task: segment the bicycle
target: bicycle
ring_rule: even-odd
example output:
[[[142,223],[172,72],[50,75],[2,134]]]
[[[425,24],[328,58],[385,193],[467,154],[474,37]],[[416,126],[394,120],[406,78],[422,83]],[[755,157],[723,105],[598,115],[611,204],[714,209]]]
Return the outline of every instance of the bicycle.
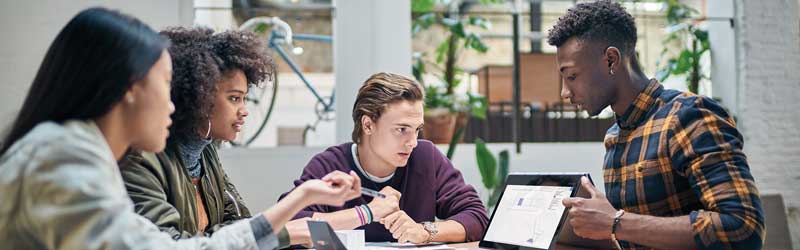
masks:
[[[295,63],[288,55],[281,45],[285,45],[294,51],[293,40],[332,43],[333,39],[329,36],[309,34],[294,34],[289,24],[277,17],[256,17],[248,20],[239,27],[240,30],[251,30],[268,25],[272,25],[268,38],[268,48],[276,51],[279,56],[286,62],[291,69],[300,79],[315,98],[317,102],[314,109],[317,119],[313,125],[307,125],[304,131],[303,136],[310,130],[314,130],[320,121],[330,121],[334,119],[334,90],[329,96],[323,97],[319,93],[304,76]],[[248,92],[245,101],[250,112],[246,120],[246,124],[257,122],[259,126],[245,126],[236,141],[230,143],[235,146],[248,146],[257,138],[266,126],[274,108],[278,87],[277,69],[274,73],[272,86],[254,89]]]

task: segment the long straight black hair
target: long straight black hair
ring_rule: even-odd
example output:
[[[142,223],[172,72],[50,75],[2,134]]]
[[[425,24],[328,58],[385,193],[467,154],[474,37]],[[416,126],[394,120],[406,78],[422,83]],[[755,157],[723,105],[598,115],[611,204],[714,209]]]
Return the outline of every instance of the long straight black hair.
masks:
[[[110,111],[112,107],[122,99],[133,83],[144,78],[168,45],[168,41],[136,18],[106,8],[90,8],[80,12],[61,30],[49,48],[28,92],[27,96],[0,149],[1,156],[16,142],[41,122],[51,121],[60,123],[70,119],[91,119],[99,117]]]

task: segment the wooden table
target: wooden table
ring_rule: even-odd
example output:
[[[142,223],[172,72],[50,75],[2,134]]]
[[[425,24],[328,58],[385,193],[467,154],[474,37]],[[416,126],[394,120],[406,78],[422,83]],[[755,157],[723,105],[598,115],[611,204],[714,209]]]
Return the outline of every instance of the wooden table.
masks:
[[[475,250],[479,249],[479,242],[475,241],[477,242],[460,243],[454,244],[447,244],[447,245],[456,249],[457,250]],[[557,244],[555,249],[562,250],[586,250],[586,248],[583,248],[565,245],[559,244]]]

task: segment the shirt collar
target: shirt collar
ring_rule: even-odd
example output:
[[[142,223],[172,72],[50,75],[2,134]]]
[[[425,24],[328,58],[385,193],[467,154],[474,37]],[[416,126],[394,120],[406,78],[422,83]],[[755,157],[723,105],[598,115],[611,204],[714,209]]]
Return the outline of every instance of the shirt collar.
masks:
[[[393,178],[395,174],[395,172],[391,173],[389,176],[383,177],[378,177],[371,174],[364,170],[360,164],[358,156],[357,148],[357,144],[354,142],[351,146],[351,153],[357,169],[360,172],[366,177],[370,180],[376,183],[382,184],[387,182]]]
[[[645,115],[656,103],[656,101],[663,90],[663,86],[655,79],[651,79],[650,83],[646,86],[642,92],[640,92],[633,102],[627,109],[623,115],[616,117],[617,123],[622,129],[631,129],[636,127],[642,120],[646,118]]]

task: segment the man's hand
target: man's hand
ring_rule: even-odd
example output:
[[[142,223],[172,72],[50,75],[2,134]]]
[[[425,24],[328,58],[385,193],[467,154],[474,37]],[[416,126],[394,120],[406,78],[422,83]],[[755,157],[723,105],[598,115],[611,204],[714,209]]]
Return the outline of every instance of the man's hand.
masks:
[[[613,222],[616,211],[605,197],[605,195],[590,183],[587,177],[582,177],[581,180],[582,187],[588,191],[591,196],[589,199],[581,198],[564,198],[562,201],[563,205],[569,208],[569,222],[572,226],[575,234],[581,237],[598,240],[610,239]]]
[[[375,221],[378,221],[383,218],[391,214],[400,210],[399,206],[399,202],[401,195],[401,193],[389,186],[383,188],[380,192],[386,196],[385,198],[374,197],[372,201],[367,205],[372,212]]]
[[[285,226],[289,234],[290,241],[291,245],[301,245],[305,247],[312,247],[311,242],[310,231],[309,231],[307,222],[312,218],[306,217],[287,222]]]
[[[399,243],[411,242],[412,243],[422,243],[428,240],[430,233],[424,229],[423,225],[416,222],[403,211],[401,210],[391,214],[380,220],[380,223],[384,225],[392,234],[393,238],[397,239]]]

